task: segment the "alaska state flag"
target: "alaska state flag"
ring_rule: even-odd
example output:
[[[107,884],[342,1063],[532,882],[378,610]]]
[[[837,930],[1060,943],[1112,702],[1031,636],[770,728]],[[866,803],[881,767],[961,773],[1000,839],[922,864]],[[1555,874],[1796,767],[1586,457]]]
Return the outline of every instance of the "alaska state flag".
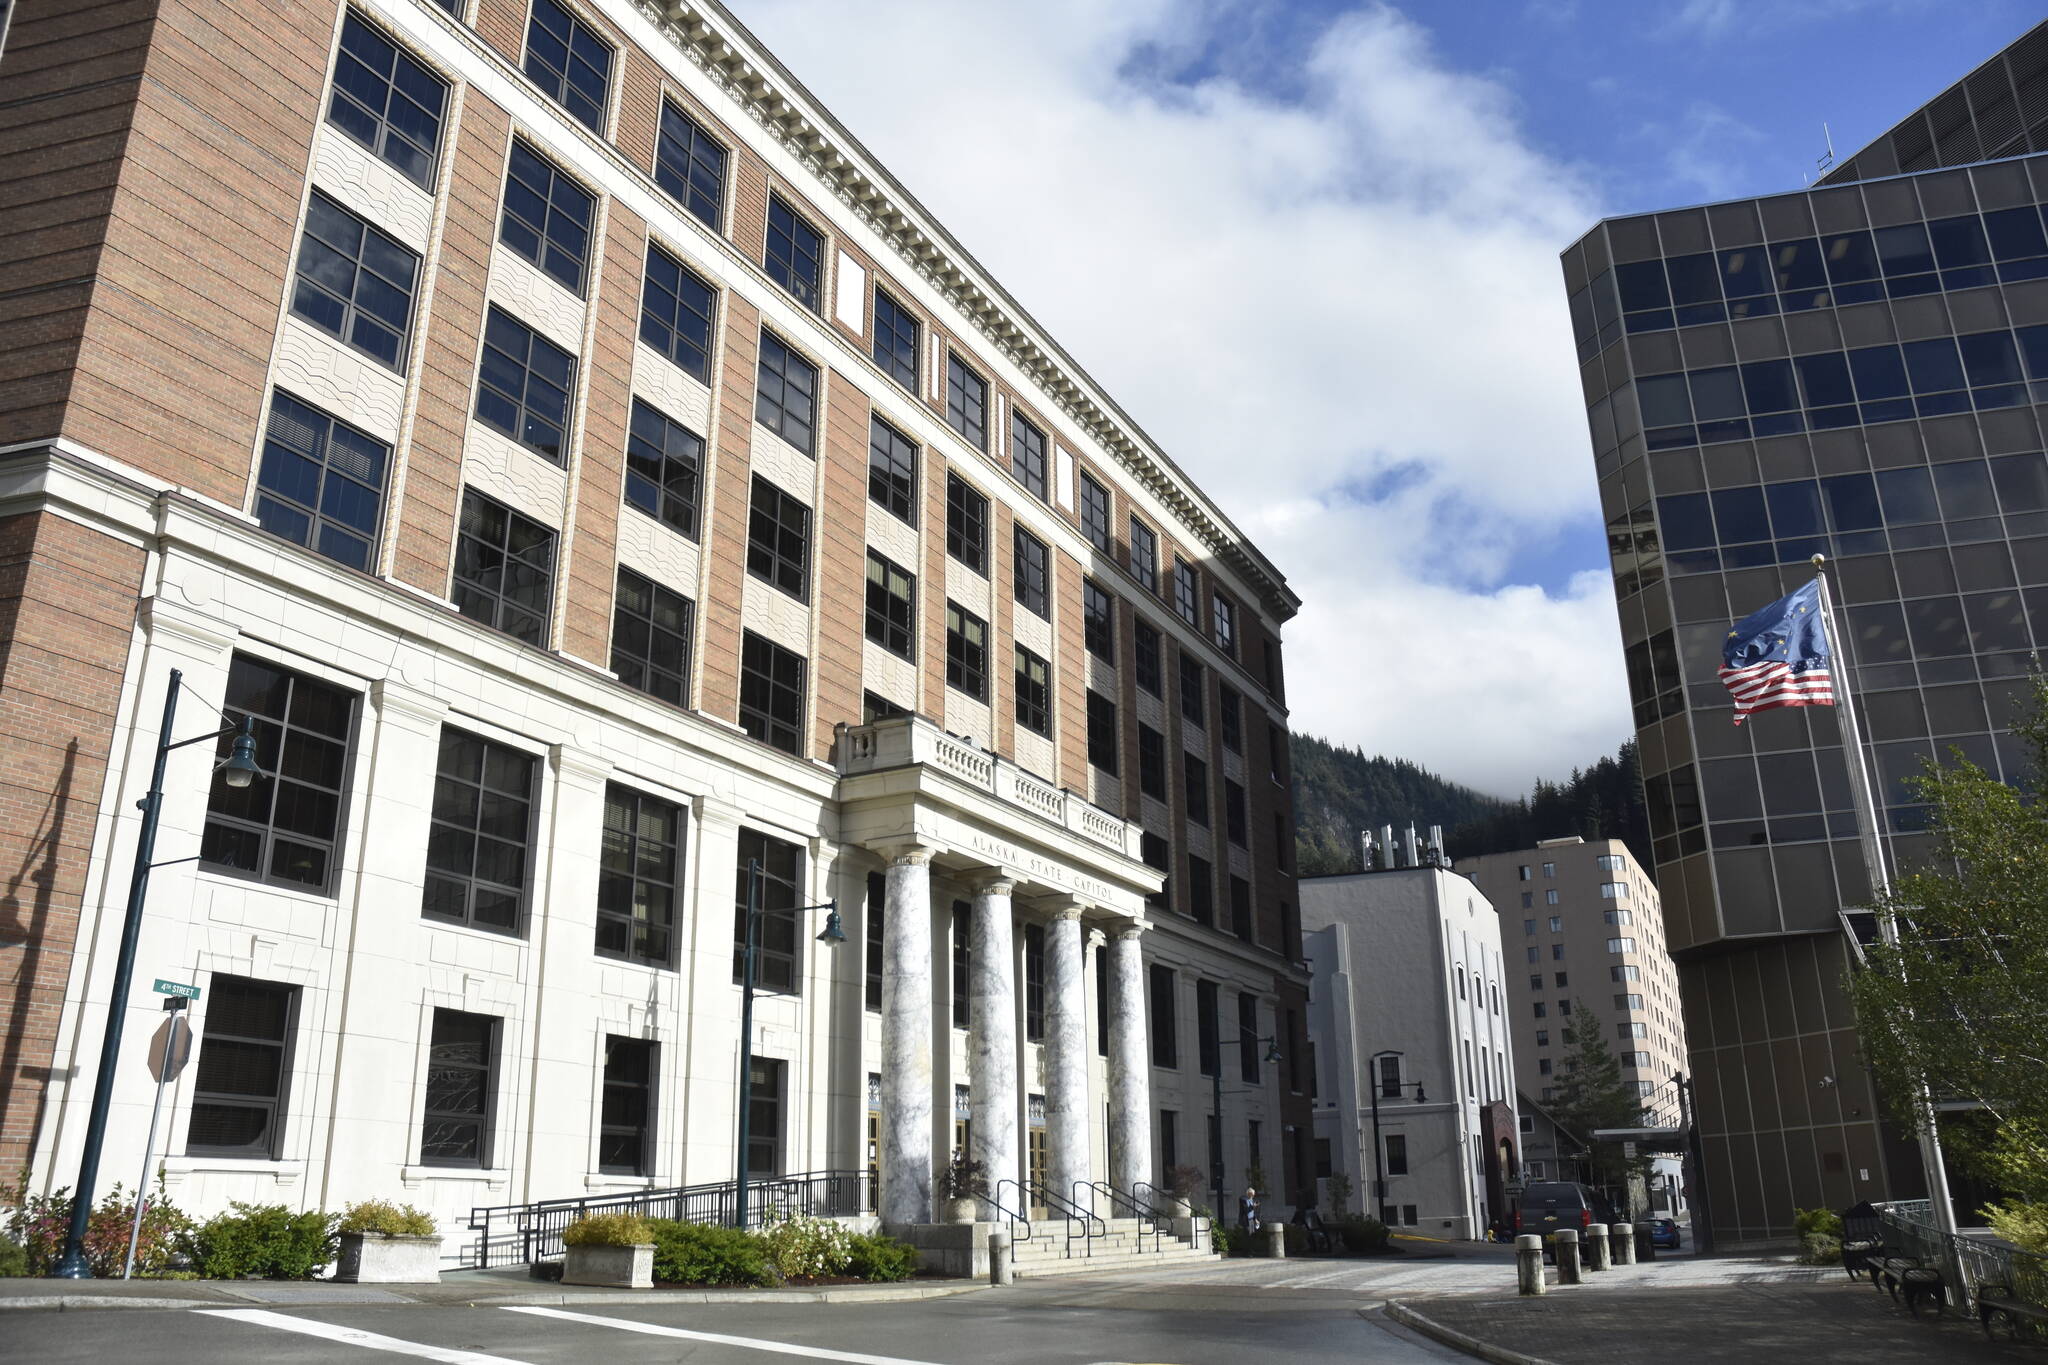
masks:
[[[1835,704],[1831,673],[1831,650],[1821,611],[1819,578],[1748,616],[1732,627],[1724,643],[1724,663],[1718,674],[1735,701],[1734,723],[1739,725],[1750,712],[1775,708]]]

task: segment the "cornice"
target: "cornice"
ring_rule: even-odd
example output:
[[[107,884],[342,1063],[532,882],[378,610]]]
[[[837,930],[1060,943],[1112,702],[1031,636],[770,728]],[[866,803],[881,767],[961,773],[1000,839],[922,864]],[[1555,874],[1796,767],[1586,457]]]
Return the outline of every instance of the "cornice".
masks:
[[[1259,593],[1269,613],[1284,623],[1301,605],[1280,573],[1101,389],[933,218],[752,36],[718,0],[631,0],[643,15],[899,257],[1040,389],[1047,400],[1093,438],[1100,449],[1177,516],[1203,546]]]

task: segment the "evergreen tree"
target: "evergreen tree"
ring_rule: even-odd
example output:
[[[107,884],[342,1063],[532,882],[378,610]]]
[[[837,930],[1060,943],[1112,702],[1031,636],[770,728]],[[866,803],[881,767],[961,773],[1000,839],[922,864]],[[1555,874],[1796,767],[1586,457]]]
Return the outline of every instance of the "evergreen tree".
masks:
[[[1642,1123],[1642,1102],[1634,1084],[1623,1078],[1619,1058],[1608,1042],[1604,1031],[1582,999],[1574,999],[1570,1024],[1562,1029],[1564,1047],[1557,1074],[1553,1078],[1553,1097],[1546,1106],[1554,1119],[1587,1143],[1590,1183],[1609,1189],[1619,1208],[1625,1206],[1632,1177],[1645,1175],[1651,1163],[1647,1158],[1627,1158],[1622,1142],[1595,1140],[1594,1130],[1634,1127]]]

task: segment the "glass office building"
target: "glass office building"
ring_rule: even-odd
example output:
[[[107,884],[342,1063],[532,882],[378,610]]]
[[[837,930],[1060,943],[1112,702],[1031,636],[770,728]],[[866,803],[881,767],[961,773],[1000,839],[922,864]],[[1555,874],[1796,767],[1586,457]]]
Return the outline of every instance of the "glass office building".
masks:
[[[1794,1208],[1925,1193],[1918,1155],[1887,1122],[1859,1059],[1852,1013],[1840,986],[1850,958],[1841,911],[1868,900],[1834,710],[1766,711],[1738,728],[1716,672],[1728,624],[1810,579],[1812,555],[1827,555],[1893,849],[1903,863],[1927,852],[1926,815],[1904,784],[1927,756],[1956,750],[2012,781],[2022,759],[2007,729],[2036,649],[2048,646],[2048,163],[2033,128],[2048,132],[2048,25],[2040,26],[1824,180],[1801,192],[1604,221],[1564,253],[1563,261],[1609,541],[1670,946],[1678,961],[1705,1152],[1706,1204],[1722,1241],[1788,1235]]]

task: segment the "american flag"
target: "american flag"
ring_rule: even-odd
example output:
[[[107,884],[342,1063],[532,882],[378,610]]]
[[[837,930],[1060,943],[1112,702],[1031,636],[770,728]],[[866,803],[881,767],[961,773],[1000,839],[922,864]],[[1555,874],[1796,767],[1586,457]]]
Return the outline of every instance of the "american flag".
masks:
[[[1835,704],[1830,668],[1831,651],[1821,611],[1819,578],[1740,621],[1730,631],[1724,643],[1724,662],[1718,674],[1735,701],[1734,723],[1739,726],[1750,712],[1785,707]]]

